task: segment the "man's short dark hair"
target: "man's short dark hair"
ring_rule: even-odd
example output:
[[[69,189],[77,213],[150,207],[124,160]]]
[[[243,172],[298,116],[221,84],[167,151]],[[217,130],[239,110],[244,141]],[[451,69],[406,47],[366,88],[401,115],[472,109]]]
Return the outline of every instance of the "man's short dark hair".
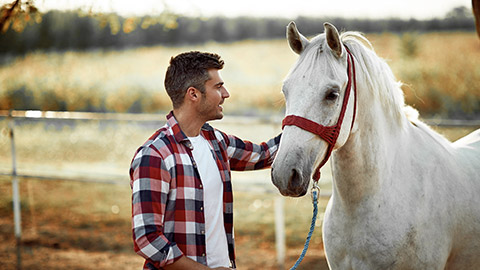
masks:
[[[171,58],[169,66],[167,70],[164,83],[166,90],[172,101],[173,107],[177,108],[182,105],[186,90],[190,87],[194,87],[203,93],[205,90],[205,82],[210,79],[208,72],[209,69],[222,69],[224,65],[224,61],[220,59],[220,56],[216,54],[196,51],[182,53]]]

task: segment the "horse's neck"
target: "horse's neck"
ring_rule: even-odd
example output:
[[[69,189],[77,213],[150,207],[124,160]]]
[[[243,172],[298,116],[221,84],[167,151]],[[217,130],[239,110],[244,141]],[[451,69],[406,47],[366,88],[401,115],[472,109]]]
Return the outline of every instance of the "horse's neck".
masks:
[[[334,152],[332,159],[332,163],[334,179],[334,192],[343,200],[345,205],[351,204],[354,205],[366,198],[372,198],[379,191],[391,165],[392,161],[392,149],[395,144],[401,143],[402,137],[402,133],[399,128],[392,130],[388,119],[382,119],[383,114],[378,112],[379,108],[369,108],[368,113],[359,116],[357,119],[358,130],[351,134],[344,146]]]

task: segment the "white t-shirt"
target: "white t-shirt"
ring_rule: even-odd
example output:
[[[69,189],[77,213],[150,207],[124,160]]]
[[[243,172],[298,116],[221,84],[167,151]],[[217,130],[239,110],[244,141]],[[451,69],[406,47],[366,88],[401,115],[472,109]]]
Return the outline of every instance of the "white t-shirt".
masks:
[[[203,187],[204,193],[204,209],[206,232],[206,245],[207,263],[209,267],[229,267],[230,263],[227,240],[224,226],[223,209],[223,185],[218,167],[212,153],[211,148],[208,142],[203,136],[199,135],[200,136],[187,138],[191,141],[193,148],[193,157],[197,164],[197,168],[199,172]]]

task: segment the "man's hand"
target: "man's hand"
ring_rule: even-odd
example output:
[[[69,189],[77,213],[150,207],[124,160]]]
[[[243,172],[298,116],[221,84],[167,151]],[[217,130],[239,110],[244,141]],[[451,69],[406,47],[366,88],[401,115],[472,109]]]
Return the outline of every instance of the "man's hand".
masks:
[[[231,270],[231,268],[224,267],[210,268],[191,259],[185,256],[182,256],[181,258],[172,264],[165,266],[164,269],[169,270],[191,270],[189,269],[196,270],[206,270],[210,269],[223,270]]]

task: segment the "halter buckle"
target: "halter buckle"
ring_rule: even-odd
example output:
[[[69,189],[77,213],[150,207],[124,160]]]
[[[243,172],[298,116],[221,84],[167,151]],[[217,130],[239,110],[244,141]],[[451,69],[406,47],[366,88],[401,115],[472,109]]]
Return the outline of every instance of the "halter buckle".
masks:
[[[315,204],[317,201],[320,195],[320,187],[318,185],[318,181],[312,181],[311,195],[312,201]],[[317,194],[314,194],[315,193]]]

